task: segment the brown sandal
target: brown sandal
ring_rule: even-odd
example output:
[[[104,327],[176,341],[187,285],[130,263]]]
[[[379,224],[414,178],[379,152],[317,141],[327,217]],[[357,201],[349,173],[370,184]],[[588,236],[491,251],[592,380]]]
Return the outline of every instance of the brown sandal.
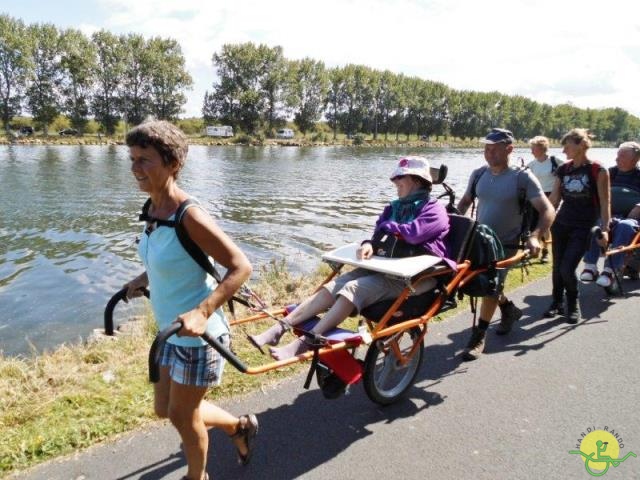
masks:
[[[247,453],[243,454],[237,449],[238,461],[241,465],[246,465],[249,463],[252,453],[254,445],[253,441],[259,429],[258,420],[254,414],[250,414],[246,415],[239,416],[239,425],[235,434],[229,436],[233,439],[242,439],[244,442],[247,449]]]

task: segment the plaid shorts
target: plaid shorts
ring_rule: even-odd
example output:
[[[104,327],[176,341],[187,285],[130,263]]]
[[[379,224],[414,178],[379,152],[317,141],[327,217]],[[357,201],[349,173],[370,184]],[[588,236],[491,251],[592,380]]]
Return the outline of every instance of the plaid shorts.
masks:
[[[198,347],[182,347],[166,342],[163,349],[160,360],[160,366],[169,368],[170,377],[174,382],[186,385],[190,385],[200,387],[208,387],[220,384],[225,361],[221,355],[209,345]],[[230,343],[230,336],[226,334],[217,338],[224,346],[228,348]]]

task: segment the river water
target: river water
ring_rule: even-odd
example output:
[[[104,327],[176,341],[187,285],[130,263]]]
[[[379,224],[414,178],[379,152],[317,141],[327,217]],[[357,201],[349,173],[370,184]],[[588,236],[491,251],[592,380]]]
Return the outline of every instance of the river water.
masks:
[[[7,355],[27,354],[78,340],[102,325],[103,310],[108,299],[127,281],[142,271],[134,241],[142,229],[137,217],[146,196],[137,190],[131,174],[127,148],[123,146],[0,146],[0,351]],[[284,259],[290,269],[303,274],[317,267],[321,253],[348,242],[359,241],[369,236],[378,214],[386,203],[394,198],[395,189],[388,178],[399,155],[406,154],[406,150],[339,147],[225,147],[191,146],[187,163],[179,180],[183,187],[202,202],[223,228],[244,250],[258,272],[258,266],[274,259]],[[449,168],[448,182],[459,195],[463,192],[471,170],[484,164],[481,149],[453,150],[411,149],[428,158],[433,166],[447,164]],[[593,149],[591,156],[606,165],[614,164],[616,149]],[[515,150],[513,157],[532,158],[527,149]],[[118,307],[118,315],[127,315],[127,309],[141,308],[137,306]]]

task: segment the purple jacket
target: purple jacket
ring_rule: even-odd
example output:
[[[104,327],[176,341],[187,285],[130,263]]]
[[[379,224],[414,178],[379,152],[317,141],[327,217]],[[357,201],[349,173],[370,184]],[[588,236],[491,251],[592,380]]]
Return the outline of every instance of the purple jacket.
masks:
[[[400,224],[394,221],[388,220],[391,214],[391,206],[387,205],[378,219],[376,223],[375,231],[381,230],[393,234],[399,234],[403,239],[409,243],[422,246],[426,251],[435,256],[442,257],[446,264],[455,270],[456,266],[456,262],[448,258],[449,253],[445,245],[444,240],[449,230],[449,219],[445,207],[434,198],[425,203],[417,217],[412,222]]]

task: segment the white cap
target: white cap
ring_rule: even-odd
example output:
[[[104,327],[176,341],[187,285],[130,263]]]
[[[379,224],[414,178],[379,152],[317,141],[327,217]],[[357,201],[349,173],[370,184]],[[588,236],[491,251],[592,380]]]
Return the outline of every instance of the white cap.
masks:
[[[430,183],[433,183],[430,171],[430,166],[428,161],[426,158],[419,156],[407,156],[400,159],[397,166],[390,177],[391,180],[399,176],[406,175],[414,175],[424,179]]]

